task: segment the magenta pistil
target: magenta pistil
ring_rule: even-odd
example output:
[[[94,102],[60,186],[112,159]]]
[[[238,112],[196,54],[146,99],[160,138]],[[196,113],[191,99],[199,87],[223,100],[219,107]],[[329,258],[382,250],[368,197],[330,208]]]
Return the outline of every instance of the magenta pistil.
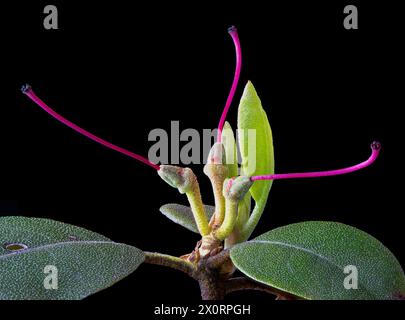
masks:
[[[350,173],[356,171],[360,170],[369,166],[376,160],[379,154],[382,145],[378,142],[373,142],[371,145],[372,152],[370,156],[367,160],[356,165],[340,169],[335,170],[321,171],[313,172],[295,173],[277,174],[263,175],[253,176],[250,178],[252,181],[261,180],[271,180],[288,179],[307,178],[311,178],[331,176],[341,175]]]
[[[21,91],[26,95],[34,102],[45,111],[57,120],[69,127],[75,131],[100,144],[139,161],[157,170],[161,169],[159,166],[151,162],[147,159],[139,155],[120,147],[113,144],[103,139],[98,137],[84,129],[76,125],[62,116],[60,115],[44,103],[34,92],[30,86],[26,84],[27,85],[22,86]]]
[[[233,40],[235,46],[236,54],[236,65],[233,82],[228,96],[226,101],[225,106],[220,119],[218,127],[218,131],[217,142],[221,142],[222,138],[222,132],[225,121],[236,90],[240,75],[242,62],[242,56],[240,43],[236,27],[233,26],[228,29],[228,31]]]

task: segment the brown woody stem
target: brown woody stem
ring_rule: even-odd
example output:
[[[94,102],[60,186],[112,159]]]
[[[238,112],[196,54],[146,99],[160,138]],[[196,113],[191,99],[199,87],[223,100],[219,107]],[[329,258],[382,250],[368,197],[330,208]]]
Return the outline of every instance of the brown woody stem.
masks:
[[[230,253],[229,249],[226,249],[215,255],[209,258],[208,259],[206,265],[211,269],[217,269],[223,265],[230,257]]]
[[[181,271],[193,278],[195,278],[195,272],[196,270],[194,266],[189,262],[180,258],[169,255],[153,252],[145,252],[145,258],[144,263],[152,264],[157,265],[169,267],[173,269]]]

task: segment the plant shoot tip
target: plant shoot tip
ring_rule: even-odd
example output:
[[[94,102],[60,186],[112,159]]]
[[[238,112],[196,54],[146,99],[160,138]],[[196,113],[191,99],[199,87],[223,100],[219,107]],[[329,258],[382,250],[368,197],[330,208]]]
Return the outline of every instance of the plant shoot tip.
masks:
[[[226,118],[229,109],[236,90],[240,75],[242,62],[242,56],[240,43],[237,31],[235,26],[231,26],[228,31],[234,43],[236,56],[236,64],[233,82],[229,93],[222,113],[220,119],[218,126],[218,131],[217,142],[221,142],[222,138],[222,131]]]
[[[320,177],[333,176],[350,173],[367,167],[371,165],[378,158],[381,147],[380,143],[374,141],[371,145],[372,152],[369,158],[365,161],[353,166],[335,170],[331,170],[314,172],[293,173],[279,174],[273,174],[253,176],[249,178],[251,181],[262,180],[292,179],[295,178],[311,178]]]
[[[25,94],[35,103],[46,112],[54,118],[63,124],[77,132],[82,135],[104,146],[141,162],[155,169],[155,170],[159,170],[160,166],[151,162],[146,158],[113,144],[97,136],[78,126],[65,118],[56,112],[51,108],[36,95],[33,91],[30,86],[26,84],[22,86],[21,90]]]

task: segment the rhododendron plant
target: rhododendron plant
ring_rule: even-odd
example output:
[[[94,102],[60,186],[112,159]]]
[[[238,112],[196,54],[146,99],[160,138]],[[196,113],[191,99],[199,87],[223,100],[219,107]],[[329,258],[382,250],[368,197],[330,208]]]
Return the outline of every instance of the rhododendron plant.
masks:
[[[172,268],[184,272],[199,283],[202,298],[207,300],[222,299],[230,292],[241,290],[260,290],[274,295],[279,299],[403,299],[405,294],[405,275],[399,263],[391,252],[377,240],[363,231],[338,222],[312,221],[297,223],[274,229],[255,238],[250,238],[265,211],[273,180],[283,179],[316,178],[346,174],[366,168],[376,161],[382,146],[377,142],[371,143],[371,156],[362,163],[340,169],[299,173],[275,173],[272,131],[265,111],[251,81],[246,84],[239,106],[238,115],[238,129],[241,133],[236,141],[231,127],[226,118],[236,91],[241,71],[242,57],[240,42],[236,28],[231,26],[229,32],[236,49],[236,66],[233,82],[219,122],[216,142],[212,147],[203,171],[210,180],[215,201],[215,206],[205,205],[197,178],[191,168],[153,163],[146,158],[115,145],[87,131],[61,116],[36,95],[30,85],[24,85],[22,90],[25,95],[54,118],[79,133],[105,146],[128,156],[154,169],[165,182],[187,196],[188,205],[165,204],[159,210],[171,220],[200,235],[198,243],[190,245],[191,251],[179,257],[156,252],[144,252],[131,246],[120,244],[93,232],[51,220],[19,217],[0,217],[0,236],[6,243],[0,251],[0,270],[18,270],[27,276],[19,278],[6,277],[7,281],[0,283],[0,299],[80,299],[105,288],[120,280],[132,272],[142,263],[154,264]],[[32,270],[42,268],[46,264],[64,265],[64,272],[59,273],[60,281],[65,284],[60,290],[48,291],[35,288],[39,276]],[[256,145],[252,158],[248,130],[254,130]],[[355,267],[356,273],[348,283],[347,266]],[[240,151],[242,161],[239,166],[236,155],[237,144]],[[234,277],[235,270],[242,272],[244,277]],[[74,282],[77,277],[83,279],[82,283]],[[307,183],[317,183],[316,179]]]

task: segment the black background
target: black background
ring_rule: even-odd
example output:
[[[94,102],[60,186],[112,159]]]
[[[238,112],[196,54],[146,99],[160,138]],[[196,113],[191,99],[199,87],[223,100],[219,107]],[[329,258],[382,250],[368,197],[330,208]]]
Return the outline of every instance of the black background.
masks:
[[[399,152],[401,147],[398,115],[401,105],[401,73],[403,52],[400,48],[401,22],[397,9],[392,4],[341,2],[329,3],[301,1],[263,4],[227,2],[223,5],[205,2],[129,5],[122,1],[106,3],[65,1],[59,4],[59,30],[45,30],[42,25],[45,2],[14,1],[12,5],[1,5],[1,23],[2,53],[0,123],[1,158],[0,214],[45,217],[81,226],[142,249],[180,255],[191,251],[199,237],[166,219],[158,210],[161,205],[170,202],[186,203],[186,198],[164,183],[152,169],[90,141],[52,119],[20,93],[20,86],[28,82],[40,97],[62,115],[93,133],[145,156],[153,143],[148,141],[148,132],[155,128],[170,129],[170,120],[180,120],[180,129],[194,128],[200,131],[217,125],[232,80],[234,69],[234,48],[226,29],[233,24],[237,26],[243,50],[243,63],[241,80],[228,119],[236,128],[237,103],[247,79],[253,82],[268,114],[273,132],[277,172],[311,171],[343,167],[363,161],[369,156],[371,140],[379,140],[383,147],[381,156],[371,168],[349,175],[318,180],[276,181],[271,191],[268,206],[255,235],[281,225],[308,220],[327,220],[344,222],[369,232],[384,243],[404,265],[402,187],[399,183],[403,177]],[[164,302],[183,303],[199,301],[198,285],[183,275],[166,269],[144,265],[127,278],[108,289],[89,297],[87,301],[129,302],[149,314],[153,306]],[[357,4],[359,11],[359,30],[344,30],[343,25],[343,7],[348,4]],[[230,296],[226,300],[257,303],[259,309],[270,298],[260,293],[247,292]],[[199,179],[205,203],[213,203],[209,182],[202,172],[202,165],[192,165]]]

